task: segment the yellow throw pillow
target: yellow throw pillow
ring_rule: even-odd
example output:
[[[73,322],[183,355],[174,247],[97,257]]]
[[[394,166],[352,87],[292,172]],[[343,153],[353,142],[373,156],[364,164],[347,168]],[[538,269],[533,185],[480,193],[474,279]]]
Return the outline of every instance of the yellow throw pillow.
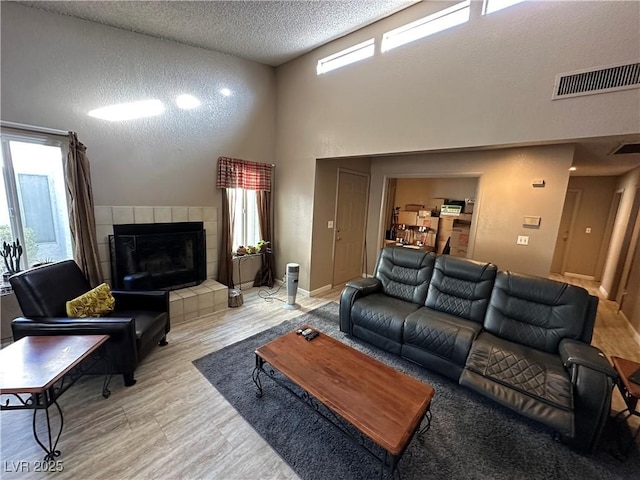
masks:
[[[114,310],[115,300],[108,285],[104,283],[78,297],[66,302],[66,307],[67,315],[72,318],[98,317]]]

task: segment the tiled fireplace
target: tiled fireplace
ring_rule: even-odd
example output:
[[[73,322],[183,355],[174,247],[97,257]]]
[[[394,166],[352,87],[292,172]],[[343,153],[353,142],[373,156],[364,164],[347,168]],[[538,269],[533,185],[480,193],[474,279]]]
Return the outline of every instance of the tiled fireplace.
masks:
[[[173,207],[95,206],[96,228],[100,260],[105,281],[112,284],[109,248],[109,236],[114,234],[114,225],[151,224],[158,224],[192,222],[202,222],[206,235],[206,280],[198,285],[171,291],[170,295],[171,319],[172,323],[178,323],[212,313],[227,308],[228,300],[227,287],[215,281],[217,274],[217,209],[213,207]]]

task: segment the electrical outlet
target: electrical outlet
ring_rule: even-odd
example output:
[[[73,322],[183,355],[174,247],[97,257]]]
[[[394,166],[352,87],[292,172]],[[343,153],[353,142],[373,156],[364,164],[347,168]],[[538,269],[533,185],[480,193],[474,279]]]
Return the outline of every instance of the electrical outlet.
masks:
[[[328,225],[327,223],[329,229],[332,229],[334,226],[334,222],[330,220],[329,222],[328,220]]]
[[[517,244],[520,245],[528,245],[529,240],[529,236],[518,236],[517,239]]]
[[[587,227],[585,231],[586,234],[590,234],[592,230],[591,227]]]

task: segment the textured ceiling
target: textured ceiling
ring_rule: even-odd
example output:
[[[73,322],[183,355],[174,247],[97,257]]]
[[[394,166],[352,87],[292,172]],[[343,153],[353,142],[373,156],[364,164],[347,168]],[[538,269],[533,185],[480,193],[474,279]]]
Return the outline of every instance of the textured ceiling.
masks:
[[[361,28],[413,4],[417,0],[344,0],[264,1],[21,1],[17,3],[113,26],[132,31],[229,54],[268,65],[277,66],[328,42]]]
[[[18,1],[17,3],[113,26],[132,31],[224,53],[273,66],[282,64],[328,42],[375,22],[415,3],[418,0],[376,0],[218,1],[93,1]],[[626,142],[640,142],[640,135],[584,139],[573,141],[576,146],[574,165],[578,169],[571,175],[618,175],[640,165],[640,154],[634,154],[613,156],[608,154],[615,148]]]

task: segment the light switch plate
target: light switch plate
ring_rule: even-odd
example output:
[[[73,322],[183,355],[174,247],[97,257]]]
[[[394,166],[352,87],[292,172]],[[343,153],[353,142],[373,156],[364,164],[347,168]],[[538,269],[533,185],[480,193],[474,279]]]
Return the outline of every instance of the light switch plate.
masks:
[[[517,240],[517,244],[520,245],[528,245],[529,240],[529,236],[518,236]]]
[[[330,220],[329,222],[328,220],[328,228],[331,229],[334,227],[334,222]]]
[[[523,224],[524,226],[535,227],[539,227],[541,222],[541,217],[539,216],[524,216],[523,220]]]

